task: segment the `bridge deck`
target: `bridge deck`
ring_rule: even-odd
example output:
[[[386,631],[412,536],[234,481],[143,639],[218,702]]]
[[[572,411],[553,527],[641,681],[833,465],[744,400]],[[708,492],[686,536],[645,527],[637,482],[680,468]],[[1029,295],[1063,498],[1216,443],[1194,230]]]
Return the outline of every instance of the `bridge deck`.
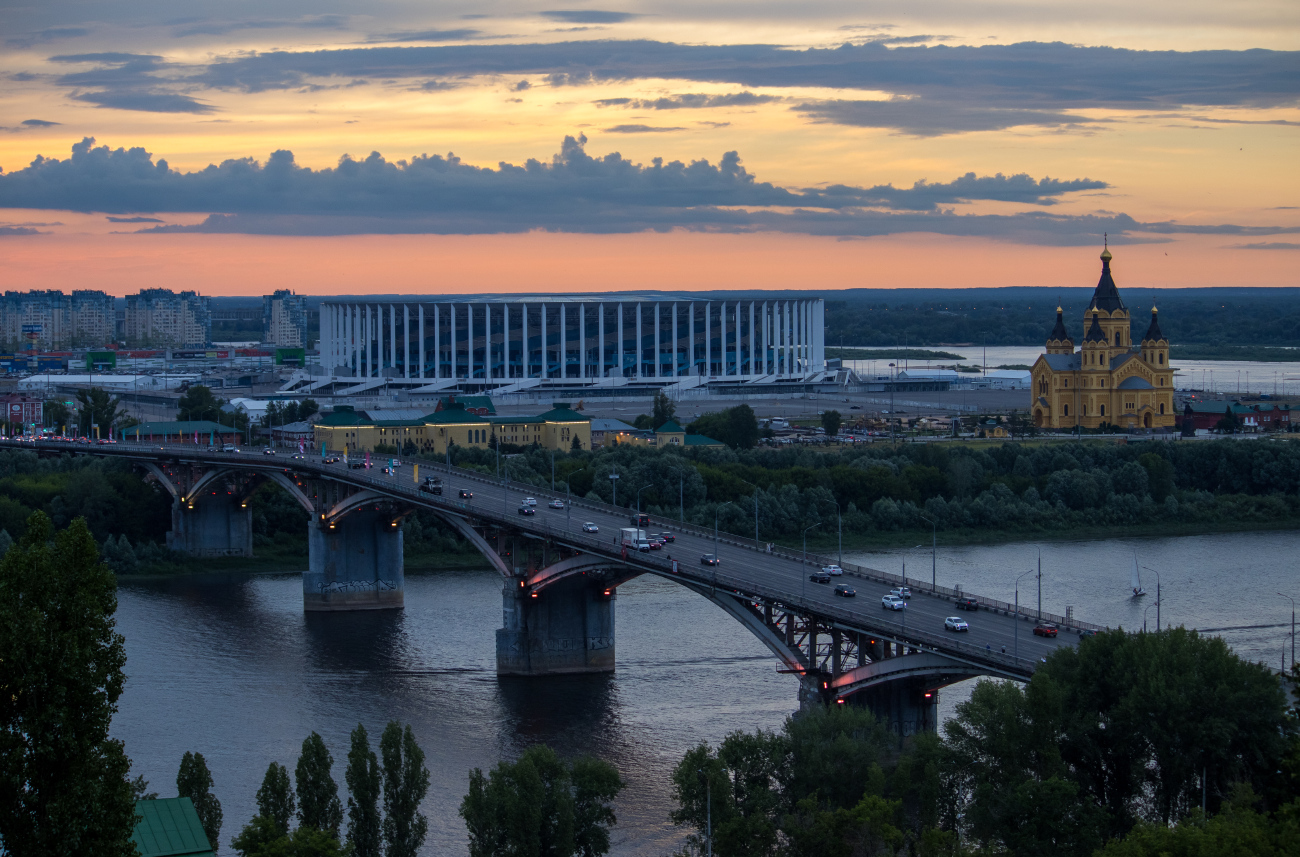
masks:
[[[883,609],[881,599],[901,578],[876,570],[847,565],[844,576],[831,581],[848,583],[857,590],[856,598],[835,597],[832,586],[811,582],[808,578],[826,559],[809,554],[806,564],[800,555],[784,551],[768,554],[750,538],[707,530],[680,522],[653,517],[650,532],[674,531],[678,539],[660,551],[642,553],[622,550],[619,529],[629,526],[629,509],[575,499],[569,509],[550,509],[545,504],[551,493],[532,485],[497,480],[472,471],[422,463],[423,475],[441,475],[444,493],[439,497],[418,491],[408,464],[391,477],[318,460],[257,453],[226,453],[203,448],[122,443],[93,445],[46,442],[2,441],[0,445],[52,452],[98,455],[156,462],[164,460],[255,471],[278,471],[334,481],[373,491],[412,504],[553,540],[582,552],[606,556],[640,572],[657,574],[818,617],[829,626],[870,635],[978,667],[990,674],[1024,678],[1056,647],[1076,644],[1079,630],[1095,626],[1046,615],[1062,627],[1060,637],[1051,639],[1032,636],[1032,612],[1022,606],[1019,622],[1007,604],[981,598],[981,611],[960,613],[953,604],[959,593],[909,579],[913,593],[908,609],[896,612]],[[971,625],[968,634],[944,631],[944,617],[959,614]],[[527,495],[540,500],[536,516],[519,516],[517,509]],[[701,554],[718,553],[721,566],[702,566]],[[588,535],[580,530],[587,520],[598,525],[600,533]],[[470,501],[456,497],[462,486],[474,492]]]

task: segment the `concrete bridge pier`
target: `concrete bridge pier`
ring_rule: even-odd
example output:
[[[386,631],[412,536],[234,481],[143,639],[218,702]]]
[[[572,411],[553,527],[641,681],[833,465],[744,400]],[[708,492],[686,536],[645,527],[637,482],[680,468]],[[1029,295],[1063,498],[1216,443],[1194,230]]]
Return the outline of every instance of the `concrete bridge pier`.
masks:
[[[934,687],[933,680],[922,676],[900,677],[900,678],[864,689],[849,697],[849,703],[866,707],[883,723],[893,731],[905,737],[923,732],[935,732],[938,727],[938,689]]]
[[[386,510],[359,509],[332,522],[314,517],[308,524],[309,569],[303,574],[303,599],[305,611],[333,611],[401,608],[404,603],[403,535],[400,521]]]
[[[578,574],[549,585],[539,591],[526,586],[522,576],[507,581],[503,590],[503,627],[496,632],[498,675],[535,675],[612,672],[615,668],[615,612],[616,588]]]
[[[200,492],[187,501],[178,496],[173,499],[172,512],[172,529],[167,535],[167,548],[198,557],[253,556],[251,513],[245,500],[233,492],[221,490]]]

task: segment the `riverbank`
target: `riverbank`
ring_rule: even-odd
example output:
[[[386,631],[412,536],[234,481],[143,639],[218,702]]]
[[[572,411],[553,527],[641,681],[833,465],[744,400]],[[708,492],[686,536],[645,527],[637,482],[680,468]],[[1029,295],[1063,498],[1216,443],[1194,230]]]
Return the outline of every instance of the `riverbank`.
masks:
[[[185,557],[140,567],[129,573],[118,573],[117,578],[125,580],[145,580],[218,573],[264,574],[270,572],[301,572],[309,566],[305,543],[300,546],[281,546],[255,547],[253,557]],[[404,571],[408,573],[483,568],[488,563],[478,552],[468,553],[426,553],[408,554],[404,559]]]

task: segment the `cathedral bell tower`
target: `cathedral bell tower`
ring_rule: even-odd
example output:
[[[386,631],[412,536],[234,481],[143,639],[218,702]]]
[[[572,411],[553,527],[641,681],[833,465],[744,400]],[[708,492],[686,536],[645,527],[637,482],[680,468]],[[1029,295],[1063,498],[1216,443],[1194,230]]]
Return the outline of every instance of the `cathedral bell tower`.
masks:
[[[1100,279],[1085,313],[1085,344],[1089,341],[1093,324],[1098,325],[1106,344],[1107,360],[1131,348],[1131,321],[1129,312],[1121,299],[1110,269],[1112,257],[1107,246],[1101,255],[1102,269]]]
[[[1063,309],[1058,304],[1056,323],[1046,342],[1046,354],[1072,354],[1074,350],[1074,342],[1068,333],[1063,320]]]

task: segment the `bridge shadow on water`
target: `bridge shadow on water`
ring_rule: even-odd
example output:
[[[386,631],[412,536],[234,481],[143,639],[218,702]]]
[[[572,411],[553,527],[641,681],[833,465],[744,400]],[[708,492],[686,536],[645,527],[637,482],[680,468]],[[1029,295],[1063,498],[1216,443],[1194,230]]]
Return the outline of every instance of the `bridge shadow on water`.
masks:
[[[585,675],[564,675],[533,677],[502,676],[497,679],[500,708],[505,733],[518,752],[536,743],[546,743],[563,756],[597,753],[596,741],[600,746],[600,755],[605,756],[619,733],[619,704],[617,683],[613,672]]]

